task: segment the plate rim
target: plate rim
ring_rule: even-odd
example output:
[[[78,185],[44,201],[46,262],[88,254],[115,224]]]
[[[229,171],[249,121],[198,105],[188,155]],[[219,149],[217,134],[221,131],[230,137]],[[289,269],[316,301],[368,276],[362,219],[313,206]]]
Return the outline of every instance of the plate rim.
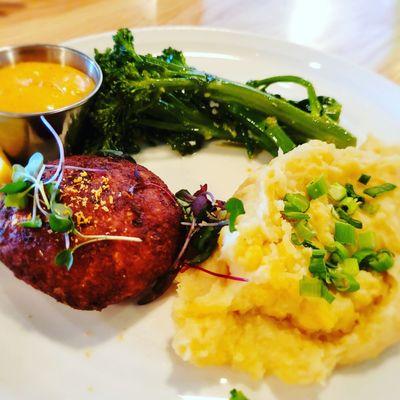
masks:
[[[350,61],[346,58],[332,53],[309,46],[269,35],[252,32],[248,30],[244,30],[227,28],[204,25],[199,26],[195,25],[152,25],[141,27],[127,27],[132,33],[147,33],[167,31],[168,32],[184,31],[191,32],[203,32],[240,36],[264,41],[273,42],[275,46],[284,46],[290,48],[294,48],[301,49],[310,53],[327,58],[331,61],[341,64],[357,72],[356,79],[361,79],[358,74],[366,75],[370,79],[377,79],[382,84],[387,86],[392,90],[396,90],[400,95],[400,84],[399,84],[373,69],[368,68],[367,66]],[[73,47],[77,43],[98,38],[101,39],[112,36],[119,28],[83,36],[78,36],[59,43]]]

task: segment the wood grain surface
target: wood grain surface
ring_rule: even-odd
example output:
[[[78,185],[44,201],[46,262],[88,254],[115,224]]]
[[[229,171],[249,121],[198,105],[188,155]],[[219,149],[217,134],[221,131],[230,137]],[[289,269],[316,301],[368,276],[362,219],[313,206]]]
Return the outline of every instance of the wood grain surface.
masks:
[[[244,30],[307,45],[340,56],[381,73],[390,79],[400,83],[400,2],[395,0],[0,0],[0,46],[38,42],[56,43],[75,37],[116,29],[123,26],[134,27],[157,25],[199,25]]]

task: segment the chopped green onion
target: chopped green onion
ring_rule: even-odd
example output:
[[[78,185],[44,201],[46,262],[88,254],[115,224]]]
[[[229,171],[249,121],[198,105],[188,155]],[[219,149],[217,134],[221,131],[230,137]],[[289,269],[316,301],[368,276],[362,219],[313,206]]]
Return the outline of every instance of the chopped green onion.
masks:
[[[306,221],[302,220],[295,224],[294,228],[297,235],[300,239],[306,240],[310,240],[315,237],[316,233],[307,225]]]
[[[305,248],[306,247],[314,249],[318,249],[319,248],[310,241],[306,240],[304,240],[302,244]]]
[[[335,225],[335,232],[334,236],[336,241],[343,244],[347,244],[354,245],[355,243],[355,230],[354,226],[344,222],[336,222]]]
[[[397,186],[393,184],[389,183],[384,183],[384,184],[372,187],[364,190],[364,193],[371,197],[375,198],[376,197],[386,192],[394,190]]]
[[[376,236],[374,232],[370,231],[366,232],[361,232],[358,237],[358,245],[359,249],[374,249],[376,246]]]
[[[361,267],[365,267],[365,260],[372,256],[375,256],[376,252],[371,249],[361,249],[354,253],[352,257],[357,259],[358,262]]]
[[[366,203],[361,206],[362,210],[366,212],[367,214],[371,215],[375,215],[379,209],[381,205],[377,204]]]
[[[360,285],[353,276],[344,272],[333,272],[331,275],[333,283],[338,291],[345,292],[354,292],[360,289]]]
[[[372,176],[365,174],[363,174],[359,177],[358,182],[359,182],[365,185],[370,181],[371,177]]]
[[[322,175],[320,178],[308,184],[306,188],[308,194],[312,199],[316,199],[320,197],[328,192],[328,185],[324,177]]]
[[[332,303],[335,298],[329,291],[325,284],[319,279],[311,277],[304,276],[299,283],[299,292],[301,296],[310,297],[316,297],[325,299],[328,303]]]
[[[314,249],[312,252],[312,257],[319,258],[324,258],[326,254],[326,251],[323,249]]]
[[[289,193],[284,196],[285,207],[285,211],[296,211],[304,213],[305,212],[309,209],[310,203],[308,199],[303,195],[298,193]]]
[[[336,241],[326,247],[329,252],[336,254],[343,260],[349,257],[349,252],[344,245]]]
[[[392,253],[387,250],[383,249],[385,250],[380,250],[375,257],[370,260],[369,261],[369,266],[376,271],[381,272],[387,271],[389,269],[394,265],[394,258]]]
[[[333,200],[338,201],[342,200],[346,195],[347,193],[346,188],[338,183],[331,184],[328,190],[328,194]]]
[[[322,284],[321,297],[323,298],[330,304],[335,300],[335,296],[330,292],[325,284]]]
[[[346,197],[339,203],[338,207],[347,213],[348,215],[352,215],[359,207],[359,205],[356,199],[351,197]]]
[[[303,244],[303,242],[299,240],[299,239],[296,233],[293,232],[291,235],[291,242],[295,245],[299,246]]]
[[[300,295],[302,296],[319,297],[323,297],[321,296],[322,286],[323,284],[321,280],[317,278],[305,276],[302,276],[304,277],[300,280],[299,285]]]
[[[327,276],[327,268],[324,260],[323,257],[318,256],[316,257],[312,256],[310,260],[309,270],[314,277],[317,277],[323,280],[326,280]]]
[[[358,203],[363,204],[365,203],[365,199],[364,197],[357,194],[354,189],[353,185],[349,184],[346,184],[345,187],[347,192],[347,196],[350,197],[354,198],[356,199]]]
[[[343,272],[353,276],[357,275],[359,271],[359,267],[358,260],[355,258],[346,258],[342,263],[341,265]]]
[[[351,217],[343,210],[340,208],[336,208],[335,210],[339,218],[344,221],[358,229],[361,229],[363,226],[362,222]]]
[[[285,211],[282,213],[287,219],[292,220],[307,220],[310,218],[309,215],[306,214],[302,212],[294,211]]]

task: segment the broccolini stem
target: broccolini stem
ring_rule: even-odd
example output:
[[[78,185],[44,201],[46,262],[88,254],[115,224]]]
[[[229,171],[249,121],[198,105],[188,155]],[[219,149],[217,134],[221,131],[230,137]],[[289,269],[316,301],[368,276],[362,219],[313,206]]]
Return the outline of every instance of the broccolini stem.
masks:
[[[278,121],[301,132],[304,138],[309,139],[316,139],[335,144],[339,148],[344,148],[348,146],[354,146],[356,143],[356,138],[349,133],[348,131],[337,124],[327,116],[314,116],[299,109],[282,99],[277,98],[269,94],[239,83],[235,83],[227,81],[216,80],[207,84],[207,91],[212,99],[228,103],[233,102],[240,104],[245,107],[256,110],[270,116],[276,117]]]
[[[281,76],[276,76],[260,80],[254,80],[247,82],[247,85],[257,88],[260,90],[265,91],[271,84],[281,82],[289,82],[297,84],[306,88],[310,105],[311,113],[313,115],[321,115],[322,108],[317,96],[316,92],[312,83],[298,76],[286,75]]]

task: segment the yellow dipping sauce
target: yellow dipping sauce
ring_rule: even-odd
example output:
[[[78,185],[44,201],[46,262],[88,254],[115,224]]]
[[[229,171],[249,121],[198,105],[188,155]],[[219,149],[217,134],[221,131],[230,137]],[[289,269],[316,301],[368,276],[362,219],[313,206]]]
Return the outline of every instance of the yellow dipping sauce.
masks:
[[[72,67],[54,63],[40,62],[22,62],[11,66],[0,68],[0,111],[23,113],[43,112],[61,108],[79,101],[94,89],[94,83],[92,79],[80,71]]]

